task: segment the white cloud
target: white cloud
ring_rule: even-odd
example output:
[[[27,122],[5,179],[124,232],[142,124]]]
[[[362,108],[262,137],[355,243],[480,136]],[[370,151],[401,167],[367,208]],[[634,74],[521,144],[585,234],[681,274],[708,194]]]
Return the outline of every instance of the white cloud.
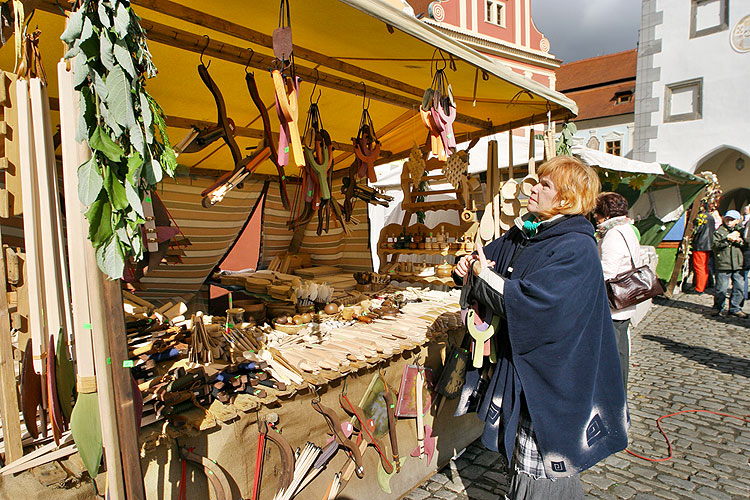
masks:
[[[637,0],[597,0],[593,2],[581,0],[531,0],[532,17],[537,28],[551,41],[551,53],[566,62],[636,48],[640,21],[641,2]]]

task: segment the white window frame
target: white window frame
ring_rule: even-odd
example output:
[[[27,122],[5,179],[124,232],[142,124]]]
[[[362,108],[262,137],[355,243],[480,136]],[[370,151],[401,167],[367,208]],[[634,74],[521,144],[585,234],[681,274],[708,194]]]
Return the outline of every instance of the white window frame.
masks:
[[[690,38],[696,38],[727,30],[729,27],[729,17],[728,0],[691,0],[690,31]],[[719,24],[698,30],[697,27],[697,12],[699,4],[708,4],[714,2],[720,2],[720,11],[719,16],[720,20]]]
[[[504,28],[506,27],[506,2],[501,0],[485,0],[485,22]],[[501,9],[501,15],[502,19],[496,19],[497,15],[497,9],[498,5]],[[491,4],[493,8],[490,10],[489,17],[488,14],[488,8]]]
[[[664,108],[664,123],[694,120],[702,119],[703,77],[665,85]],[[671,109],[672,95],[675,91],[680,92],[688,91],[692,93],[693,105],[693,111],[688,113],[672,114]]]

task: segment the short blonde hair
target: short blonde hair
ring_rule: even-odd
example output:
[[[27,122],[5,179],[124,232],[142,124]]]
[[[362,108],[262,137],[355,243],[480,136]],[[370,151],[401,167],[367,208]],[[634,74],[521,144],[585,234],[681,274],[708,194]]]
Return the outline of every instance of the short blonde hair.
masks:
[[[597,197],[601,189],[601,183],[595,170],[574,157],[570,156],[557,156],[544,163],[537,171],[538,178],[549,177],[558,191],[555,201],[559,202],[550,211],[538,214],[543,218],[548,218],[558,214],[577,215],[587,215],[595,209]]]

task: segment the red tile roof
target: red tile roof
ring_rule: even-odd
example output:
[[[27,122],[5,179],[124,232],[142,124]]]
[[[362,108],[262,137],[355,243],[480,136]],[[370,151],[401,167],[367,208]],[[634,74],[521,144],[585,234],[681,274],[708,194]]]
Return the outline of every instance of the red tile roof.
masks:
[[[631,80],[635,81],[636,71],[637,49],[590,58],[562,65],[556,72],[556,90],[564,93],[569,90],[593,87],[610,83]]]
[[[632,96],[630,101],[616,104],[615,93],[625,92],[629,91],[634,93],[635,85],[635,81],[617,84],[607,85],[595,88],[569,92],[564,93],[566,96],[574,100],[578,106],[579,113],[575,121],[625,114],[630,113],[634,113],[634,96]]]

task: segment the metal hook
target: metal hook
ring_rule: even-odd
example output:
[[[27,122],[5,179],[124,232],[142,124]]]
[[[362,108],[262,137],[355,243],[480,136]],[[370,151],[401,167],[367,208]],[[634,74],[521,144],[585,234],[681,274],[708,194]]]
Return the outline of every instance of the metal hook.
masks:
[[[250,62],[251,62],[254,55],[254,48],[253,50],[250,46],[246,49],[251,51],[251,52],[250,56],[246,64],[245,69],[246,74],[249,74],[248,69]]]
[[[203,60],[203,56],[206,49],[207,49],[210,42],[210,37],[207,35],[202,35],[207,39],[205,47],[201,50],[200,57],[200,63],[208,69],[210,65],[210,60],[208,65],[205,64]]]

